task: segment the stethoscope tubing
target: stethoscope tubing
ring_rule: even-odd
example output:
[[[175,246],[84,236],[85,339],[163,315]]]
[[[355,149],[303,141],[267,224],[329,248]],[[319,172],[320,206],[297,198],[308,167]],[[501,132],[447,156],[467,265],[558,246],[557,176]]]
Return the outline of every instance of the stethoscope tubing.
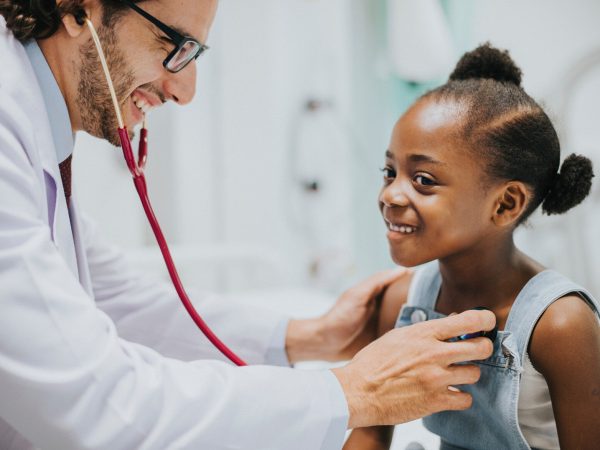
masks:
[[[144,211],[159,247],[172,282],[183,306],[196,325],[209,341],[226,357],[237,366],[244,366],[247,364],[224,344],[205,322],[195,308],[183,286],[163,232],[153,210],[148,193],[144,169],[147,158],[148,135],[145,120],[141,130],[137,162],[134,156],[127,128],[124,124],[109,70],[99,38],[91,21],[86,19],[87,24],[99,55],[102,67],[111,95],[119,127],[118,133],[124,158],[133,179],[134,185],[141,201]]]

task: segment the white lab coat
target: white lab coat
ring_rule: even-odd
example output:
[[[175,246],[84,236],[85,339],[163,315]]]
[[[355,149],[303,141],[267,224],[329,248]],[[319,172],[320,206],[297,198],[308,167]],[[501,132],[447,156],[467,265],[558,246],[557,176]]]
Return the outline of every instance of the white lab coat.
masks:
[[[184,362],[214,356],[215,352],[185,314],[171,286],[145,279],[130,269],[118,251],[101,242],[88,222],[82,218],[74,197],[67,209],[49,123],[41,92],[23,46],[6,31],[0,18],[0,153],[0,449],[38,448],[49,449],[204,449],[301,450],[341,448],[347,416],[341,388],[332,374],[263,366],[237,368],[216,359]],[[220,302],[218,297],[192,295],[201,314],[222,338],[247,361],[263,363],[281,316]]]

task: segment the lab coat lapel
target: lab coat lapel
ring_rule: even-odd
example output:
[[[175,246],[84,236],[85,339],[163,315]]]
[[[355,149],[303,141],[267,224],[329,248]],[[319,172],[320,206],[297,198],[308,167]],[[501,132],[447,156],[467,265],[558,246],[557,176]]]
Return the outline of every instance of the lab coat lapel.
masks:
[[[36,134],[37,145],[39,150],[42,167],[45,173],[46,179],[46,194],[48,201],[49,217],[53,217],[53,224],[50,224],[54,242],[75,276],[79,278],[78,264],[75,249],[72,227],[56,156],[56,150],[53,143],[49,122],[45,108],[39,108],[38,111],[41,117],[35,122],[40,125]],[[54,214],[51,213],[53,208]]]
[[[11,70],[21,72],[15,75],[20,81],[18,86],[10,86],[21,91],[20,99],[30,104],[26,109],[31,113],[30,119],[36,131],[32,133],[34,141],[34,149],[24,147],[32,161],[41,164],[44,179],[48,212],[48,219],[53,241],[74,275],[79,278],[77,260],[66,201],[59,170],[57,158],[48,115],[39,84],[25,50],[21,44],[15,44],[14,52],[11,56],[17,60],[16,64],[11,64]]]
[[[80,219],[80,214],[77,202],[77,197],[75,192],[73,192],[70,202],[69,208],[73,238],[80,283],[86,292],[93,298],[93,291],[92,284],[84,242],[83,231]]]
[[[53,224],[50,224],[54,242],[75,276],[79,278],[79,274],[77,257],[75,249],[73,231],[65,196],[56,158],[56,152],[53,145],[48,123],[47,117],[44,125],[48,125],[48,134],[37,132],[36,137],[47,140],[45,146],[39,146],[41,155],[42,164],[46,177],[46,194],[48,201],[49,217],[53,217]],[[52,209],[55,211],[52,216]]]

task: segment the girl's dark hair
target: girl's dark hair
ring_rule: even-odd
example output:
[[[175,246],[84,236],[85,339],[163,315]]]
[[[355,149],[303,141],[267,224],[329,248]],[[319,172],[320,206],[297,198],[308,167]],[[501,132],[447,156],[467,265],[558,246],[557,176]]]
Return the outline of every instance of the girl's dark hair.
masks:
[[[561,214],[582,202],[590,192],[593,175],[592,163],[588,158],[573,154],[567,157],[560,168],[560,146],[557,134],[549,118],[543,110],[521,87],[522,73],[507,52],[494,48],[487,43],[467,53],[459,60],[447,83],[423,95],[437,99],[450,99],[465,103],[468,109],[461,130],[461,136],[477,154],[486,158],[486,171],[494,179],[522,181],[532,189],[533,195],[519,222],[523,221],[541,204],[545,214]]]
[[[7,27],[19,41],[24,42],[31,39],[44,39],[49,37],[57,31],[60,25],[62,17],[69,14],[79,17],[85,16],[82,6],[82,0],[65,0],[58,6],[56,0],[0,0],[0,14],[4,17]],[[118,0],[102,0],[104,10],[102,21],[105,26],[119,18],[115,15],[125,10],[126,6]]]

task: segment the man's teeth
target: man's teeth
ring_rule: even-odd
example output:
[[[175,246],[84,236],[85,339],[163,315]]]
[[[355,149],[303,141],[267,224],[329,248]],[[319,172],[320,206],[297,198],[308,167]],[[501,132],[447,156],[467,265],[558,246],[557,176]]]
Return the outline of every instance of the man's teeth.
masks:
[[[398,226],[391,223],[389,223],[389,229],[392,231],[399,232],[405,234],[410,234],[416,231],[417,229],[418,228],[410,226],[404,225],[402,225]]]
[[[151,105],[147,103],[147,101],[143,99],[138,97],[134,94],[131,96],[134,103],[142,112],[147,113],[152,107]]]

